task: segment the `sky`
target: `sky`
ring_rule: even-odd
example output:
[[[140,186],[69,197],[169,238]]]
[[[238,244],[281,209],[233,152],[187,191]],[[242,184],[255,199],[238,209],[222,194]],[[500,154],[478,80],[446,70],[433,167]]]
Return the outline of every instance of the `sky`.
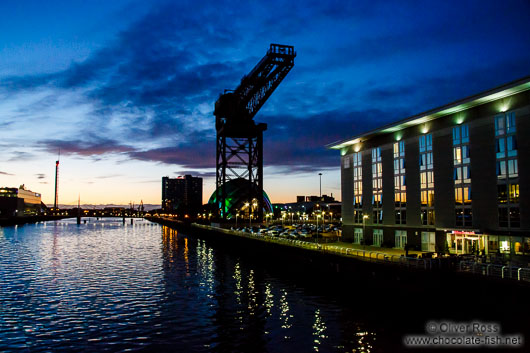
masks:
[[[294,67],[254,119],[269,124],[264,136],[264,188],[273,202],[294,202],[297,195],[319,195],[319,173],[322,173],[322,193],[340,198],[340,152],[326,149],[325,145],[523,77],[530,74],[530,4],[529,0],[483,1],[163,1],[100,0],[40,1],[1,1],[0,7],[0,186],[24,186],[42,194],[43,202],[53,205],[55,164],[60,149],[59,203],[76,205],[79,194],[84,204],[127,204],[131,202],[161,204],[161,178],[190,174],[204,177],[204,203],[215,189],[215,134],[214,103],[224,89],[233,89],[265,54],[270,43],[293,45],[297,53]]]

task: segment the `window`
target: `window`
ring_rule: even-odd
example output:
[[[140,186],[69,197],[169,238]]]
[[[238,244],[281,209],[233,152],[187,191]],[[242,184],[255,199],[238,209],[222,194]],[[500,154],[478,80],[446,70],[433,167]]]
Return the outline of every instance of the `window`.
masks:
[[[500,184],[498,185],[497,186],[497,197],[498,203],[502,203],[503,204],[507,203],[507,185],[505,184]]]
[[[435,250],[435,232],[421,232],[422,250],[423,251],[427,251],[434,252]]]
[[[376,224],[382,224],[383,216],[383,211],[380,209],[374,209],[373,212],[373,223]]]
[[[353,153],[353,164],[354,186],[354,208],[358,209],[362,208],[362,191],[363,193],[362,186],[362,152]],[[356,224],[360,222],[355,221]]]
[[[497,161],[496,170],[497,177],[500,179],[506,177],[506,163],[503,159],[502,161]]]
[[[462,147],[454,147],[453,150],[454,164],[461,164],[462,162]]]
[[[420,153],[419,157],[420,167],[420,181],[421,203],[422,210],[421,215],[421,220],[422,224],[428,225],[434,224],[434,174],[433,170],[434,164],[432,148],[433,147],[432,134],[426,134],[419,137],[419,145]],[[462,153],[461,148],[454,149],[454,158],[458,158],[461,163],[462,157]],[[457,141],[461,141],[461,130],[453,129],[453,136]]]
[[[500,227],[520,227],[519,203],[518,162],[518,149],[516,137],[516,118],[514,112],[509,112],[495,116],[496,153],[497,199],[499,207],[498,216]]]
[[[423,209],[423,207],[420,213],[421,223],[423,225],[434,225],[435,223],[435,216],[434,209]]]
[[[398,224],[406,224],[406,209],[396,209],[395,212],[395,223]]]
[[[406,179],[405,162],[404,164],[405,156],[405,144],[403,140],[398,142],[394,143],[393,147],[394,153],[394,192],[395,214],[395,220],[396,224],[406,224]]]
[[[513,136],[508,136],[507,139],[507,149],[506,147],[508,157],[512,157],[517,156],[517,147],[516,138],[513,134]]]
[[[503,138],[498,138],[496,141],[496,157],[499,158],[504,158],[505,156],[505,139]]]
[[[383,245],[383,230],[381,229],[374,229],[373,232],[373,245],[379,247]]]
[[[497,136],[504,135],[505,133],[505,126],[504,121],[505,123],[505,119],[504,115],[499,115],[495,117],[495,135]]]
[[[454,185],[455,207],[455,225],[458,227],[470,227],[472,224],[471,201],[472,203],[471,191],[471,175],[469,145],[469,133],[467,125],[461,125],[453,127],[453,143]]]
[[[381,149],[378,147],[372,149],[372,162],[380,162],[381,160]]]
[[[519,184],[510,184],[509,187],[509,199],[510,203],[518,203],[519,201]],[[506,197],[506,195],[503,196]]]
[[[453,144],[459,144],[461,143],[460,130],[460,126],[457,126],[453,128]]]
[[[363,229],[361,228],[355,228],[354,231],[354,243],[357,244],[363,244]]]
[[[515,133],[516,129],[515,120],[515,112],[509,112],[511,113],[506,113],[506,126],[507,134],[514,133]]]
[[[462,139],[462,143],[468,143],[469,141],[469,137],[468,126],[466,125],[461,125],[461,131]]]
[[[395,247],[403,249],[407,243],[407,232],[404,230],[396,230],[395,233]]]
[[[372,203],[374,210],[374,214],[373,223],[382,223],[382,212],[377,212],[382,206],[382,166],[381,149],[378,147],[372,149]]]
[[[510,227],[516,228],[520,227],[520,215],[519,208],[517,207],[511,207],[509,210],[509,217]]]
[[[508,160],[508,177],[510,178],[514,178],[518,177],[518,166],[517,159],[512,159],[514,160]]]
[[[502,227],[508,227],[508,208],[504,208],[504,207],[498,209],[499,213],[498,212],[499,222],[499,226]]]
[[[355,209],[354,212],[354,223],[363,223],[363,211],[359,209]]]
[[[469,146],[467,145],[463,145],[462,148],[462,162],[465,163],[470,163],[470,159]]]

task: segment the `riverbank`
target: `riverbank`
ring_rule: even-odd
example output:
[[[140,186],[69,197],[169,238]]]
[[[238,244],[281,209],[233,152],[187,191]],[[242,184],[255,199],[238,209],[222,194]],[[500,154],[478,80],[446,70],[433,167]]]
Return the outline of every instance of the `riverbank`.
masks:
[[[312,272],[325,274],[331,272],[341,277],[348,277],[353,273],[357,276],[379,277],[387,281],[401,283],[408,281],[414,285],[419,281],[423,282],[425,286],[438,289],[442,286],[452,287],[460,283],[467,286],[473,283],[480,286],[489,286],[499,283],[502,287],[513,286],[530,288],[530,270],[512,267],[483,264],[471,264],[456,257],[439,258],[433,259],[404,257],[395,249],[381,249],[377,251],[365,249],[357,249],[346,243],[317,244],[305,241],[258,235],[203,225],[188,223],[167,218],[151,218],[150,220],[188,234],[192,234],[215,242],[227,247],[258,256],[270,257],[274,253],[274,262],[279,261],[288,266],[299,270],[305,266],[310,267]]]

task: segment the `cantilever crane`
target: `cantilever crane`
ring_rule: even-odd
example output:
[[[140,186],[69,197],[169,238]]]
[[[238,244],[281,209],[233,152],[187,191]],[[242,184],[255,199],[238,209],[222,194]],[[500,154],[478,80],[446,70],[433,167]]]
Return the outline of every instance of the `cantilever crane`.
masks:
[[[227,181],[238,178],[248,179],[248,189],[245,196],[248,201],[257,200],[257,214],[255,218],[261,221],[263,217],[263,149],[262,136],[267,127],[264,123],[255,123],[253,119],[256,114],[292,68],[296,54],[293,46],[271,44],[267,53],[248,75],[244,76],[239,86],[233,91],[226,91],[219,98],[215,104],[214,114],[216,118],[217,142],[216,177],[216,195],[217,205],[221,218],[226,218],[227,208],[225,185]]]

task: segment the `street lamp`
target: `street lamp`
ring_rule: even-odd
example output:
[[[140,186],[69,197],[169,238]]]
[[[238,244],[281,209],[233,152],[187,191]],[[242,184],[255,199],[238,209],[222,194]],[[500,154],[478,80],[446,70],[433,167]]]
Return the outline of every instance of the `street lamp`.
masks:
[[[365,221],[370,217],[367,215],[363,215],[363,233],[362,237],[363,237],[361,241],[362,241],[363,249],[365,248],[364,244],[365,228]]]
[[[248,208],[248,214],[250,220],[250,204],[251,203],[247,202],[243,205]]]
[[[320,198],[322,198],[321,183],[321,179],[322,173],[319,173],[320,188]]]
[[[239,214],[240,213],[236,213],[236,230],[237,228],[237,222]]]

